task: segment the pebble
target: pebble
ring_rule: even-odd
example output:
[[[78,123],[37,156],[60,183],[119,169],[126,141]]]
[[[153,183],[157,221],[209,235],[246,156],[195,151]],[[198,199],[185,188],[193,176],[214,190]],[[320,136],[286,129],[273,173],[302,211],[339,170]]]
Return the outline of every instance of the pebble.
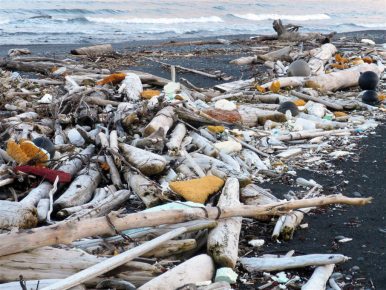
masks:
[[[216,273],[215,282],[228,282],[229,284],[233,284],[237,282],[237,277],[238,277],[237,273],[232,270],[231,268],[223,267],[224,268],[219,268]]]
[[[219,100],[215,102],[215,108],[218,109],[230,111],[236,110],[237,108],[236,104],[227,100],[223,99],[224,100]]]
[[[287,72],[288,76],[309,76],[311,75],[311,71],[309,66],[307,62],[301,59],[300,59],[291,63],[288,68]]]
[[[359,266],[353,266],[352,269],[352,271],[357,272],[361,269],[360,268]]]
[[[299,110],[298,107],[292,102],[288,101],[280,104],[279,108],[276,110],[284,114],[286,114],[287,110],[289,110],[291,112],[292,116],[297,116],[299,114]]]
[[[256,240],[252,240],[247,243],[252,246],[257,248],[263,246],[265,242],[265,240],[261,239],[254,239]]]
[[[85,144],[85,140],[84,139],[77,130],[75,128],[68,131],[67,136],[71,144],[76,145],[74,146],[79,146],[79,147],[84,145]]]
[[[358,192],[354,192],[351,194],[355,197],[362,197],[362,194]]]
[[[331,277],[336,280],[342,279],[343,278],[343,274],[339,272],[336,272],[332,274]]]

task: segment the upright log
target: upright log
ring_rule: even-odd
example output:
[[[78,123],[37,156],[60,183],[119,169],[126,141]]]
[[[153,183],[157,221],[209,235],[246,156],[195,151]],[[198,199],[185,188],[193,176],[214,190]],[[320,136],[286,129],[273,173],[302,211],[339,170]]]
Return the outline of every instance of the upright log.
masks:
[[[217,265],[224,267],[234,268],[238,258],[238,249],[239,237],[241,229],[242,219],[241,217],[233,217],[225,219],[219,221],[217,227],[211,230],[208,237],[207,248],[208,254],[211,255]],[[226,182],[219,200],[218,206],[223,207],[227,206],[231,207],[240,205],[239,196],[239,181],[235,178],[228,178]]]

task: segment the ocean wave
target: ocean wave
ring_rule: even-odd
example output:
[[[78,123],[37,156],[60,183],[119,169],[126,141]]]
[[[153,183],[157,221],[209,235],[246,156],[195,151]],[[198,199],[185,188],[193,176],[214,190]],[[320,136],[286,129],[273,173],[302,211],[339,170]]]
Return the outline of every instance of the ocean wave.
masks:
[[[377,28],[386,29],[386,22],[384,23],[355,23],[349,22],[351,23],[340,23],[336,26],[341,27],[350,27],[355,29],[356,28],[371,28],[375,29]]]
[[[330,19],[330,16],[326,14],[317,14],[301,15],[297,15],[275,14],[255,14],[249,13],[247,14],[230,14],[233,16],[243,19],[255,21],[273,20],[278,19],[296,21],[322,20],[329,19]]]
[[[360,23],[354,24],[357,26],[367,28],[386,28],[386,22],[384,23]]]
[[[170,24],[193,23],[218,23],[224,21],[220,17],[216,16],[211,16],[207,17],[187,18],[136,18],[122,19],[112,18],[90,17],[85,17],[88,21],[93,22],[103,23],[110,24],[120,24],[124,23],[129,24]]]
[[[9,19],[4,18],[0,18],[0,25],[8,24],[10,21]]]
[[[31,9],[25,8],[27,9],[0,9],[0,13],[15,14],[24,14],[43,15],[47,15],[58,14],[63,15],[67,14],[78,15],[84,15],[89,14],[87,15],[103,14],[120,15],[125,14],[129,12],[128,10],[110,9],[85,9],[77,8],[71,9],[67,8],[49,9]]]

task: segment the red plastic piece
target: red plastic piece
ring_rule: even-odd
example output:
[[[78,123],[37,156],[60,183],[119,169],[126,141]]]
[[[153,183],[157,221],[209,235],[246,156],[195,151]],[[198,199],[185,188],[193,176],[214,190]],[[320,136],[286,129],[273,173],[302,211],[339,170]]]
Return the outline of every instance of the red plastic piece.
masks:
[[[25,173],[34,175],[39,176],[53,183],[55,182],[57,176],[59,176],[59,183],[67,183],[71,182],[72,176],[72,175],[63,171],[55,170],[43,167],[30,166],[26,165],[27,166],[16,166],[14,169],[15,172],[19,171]]]

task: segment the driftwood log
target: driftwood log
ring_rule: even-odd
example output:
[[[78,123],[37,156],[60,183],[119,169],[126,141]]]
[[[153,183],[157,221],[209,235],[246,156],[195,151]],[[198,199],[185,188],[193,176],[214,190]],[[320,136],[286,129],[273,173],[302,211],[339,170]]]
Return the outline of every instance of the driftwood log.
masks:
[[[160,198],[162,193],[160,189],[154,185],[154,183],[146,178],[139,174],[133,174],[127,173],[127,182],[132,190],[143,202],[148,208],[159,204],[161,200]]]
[[[220,215],[218,207],[205,207],[205,211],[200,208],[193,207],[185,210],[175,210],[135,213],[127,215],[123,217],[112,217],[110,218],[118,231],[135,228],[154,226],[164,224],[171,224],[207,218],[211,219],[235,217],[237,216],[246,217],[254,217],[270,215],[282,215],[293,209],[334,204],[364,205],[370,203],[372,198],[351,198],[339,195],[330,196],[285,202],[281,202],[258,206],[244,205],[221,208]],[[0,256],[6,255],[40,247],[64,243],[70,243],[75,240],[86,237],[107,234],[115,234],[105,217],[85,219],[86,220],[64,222],[49,226],[32,229],[27,232],[21,231],[4,234],[0,235],[1,242],[0,247]]]
[[[76,48],[78,49],[71,50],[71,53],[75,55],[83,55],[95,57],[98,56],[112,54],[113,52],[113,47],[110,45],[112,44],[101,44],[103,45],[98,45],[86,47]]]
[[[211,230],[208,237],[207,248],[208,253],[213,259],[218,266],[225,267],[234,268],[238,258],[238,251],[239,237],[241,229],[242,219],[241,217],[233,217],[225,219],[219,221],[217,227]],[[239,181],[235,178],[228,178],[225,184],[217,206],[224,207],[226,206],[231,207],[240,205],[239,196]]]
[[[240,261],[242,265],[248,272],[255,273],[263,271],[279,271],[287,269],[300,268],[308,266],[322,266],[324,265],[341,263],[346,261],[350,258],[339,254],[310,254],[312,255],[297,256],[293,257],[271,258],[241,258]]]
[[[167,163],[166,159],[162,156],[127,144],[119,143],[119,147],[127,161],[139,170],[146,175],[152,175],[161,173],[164,170]]]
[[[321,266],[317,267],[314,271],[314,272],[308,282],[302,286],[301,290],[325,290],[326,288],[326,284],[333,271],[335,265],[333,264],[328,264],[330,265]]]
[[[212,260],[208,255],[203,254],[194,257],[188,260],[145,284],[137,290],[155,290],[172,289],[176,289],[187,284],[207,281],[212,279],[215,269],[214,264]]]
[[[144,132],[144,136],[148,136],[157,131],[161,128],[163,129],[164,136],[167,136],[166,135],[169,130],[173,125],[174,121],[174,109],[172,106],[168,106],[159,111],[149,124],[145,127]]]
[[[86,168],[83,173],[82,171],[70,185],[68,189],[54,202],[54,206],[61,209],[63,208],[75,206],[83,204],[90,200],[95,190],[98,186],[101,180],[101,175],[96,165],[91,165],[90,168]]]
[[[152,250],[163,243],[180,235],[188,231],[188,228],[178,228],[167,233],[141,245],[113,257],[107,259],[62,280],[42,289],[43,290],[65,290],[89,280],[105,273],[120,266],[149,251]]]
[[[49,192],[53,189],[53,185],[49,182],[43,182],[35,188],[31,190],[27,196],[22,201],[18,202],[0,201],[0,228],[5,229],[9,229],[14,227],[21,228],[31,228],[36,226],[38,221],[36,207],[39,201],[44,198],[48,198]],[[66,172],[74,176],[82,167],[82,160],[79,158],[75,158],[67,161],[57,169]],[[94,151],[94,146],[89,146],[80,153],[80,157],[87,160]]]
[[[305,41],[311,41],[316,40],[325,43],[325,42],[329,42],[332,37],[335,33],[331,33],[327,35],[325,35],[318,33],[299,33],[298,31],[300,27],[300,26],[292,24],[290,24],[284,25],[280,19],[276,20],[274,20],[273,25],[274,30],[277,32],[277,39],[285,41],[292,41],[296,42]]]

